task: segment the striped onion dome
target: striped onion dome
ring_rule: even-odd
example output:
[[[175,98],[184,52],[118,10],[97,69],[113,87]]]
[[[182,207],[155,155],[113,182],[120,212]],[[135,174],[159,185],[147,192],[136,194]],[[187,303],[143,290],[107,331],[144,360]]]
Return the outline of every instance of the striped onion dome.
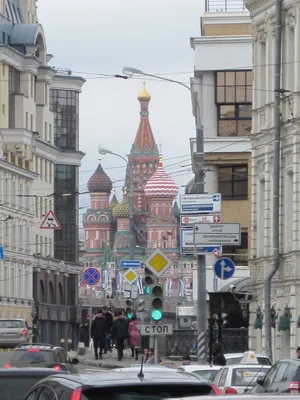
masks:
[[[130,207],[129,202],[129,197],[126,192],[126,188],[124,188],[123,191],[123,198],[122,202],[118,204],[113,207],[112,211],[114,218],[118,219],[119,218],[129,218],[129,211]]]
[[[147,197],[166,197],[175,198],[178,193],[178,187],[175,182],[165,171],[163,166],[162,157],[160,156],[158,167],[156,171],[152,177],[148,180],[145,186],[144,191]]]

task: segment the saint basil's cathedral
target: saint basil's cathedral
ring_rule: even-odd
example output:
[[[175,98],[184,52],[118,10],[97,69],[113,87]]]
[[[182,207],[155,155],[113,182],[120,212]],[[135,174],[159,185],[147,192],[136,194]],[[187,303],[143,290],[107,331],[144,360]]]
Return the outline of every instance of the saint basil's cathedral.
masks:
[[[97,168],[89,180],[87,185],[90,196],[90,207],[83,216],[84,240],[84,254],[82,260],[85,268],[94,266],[102,270],[101,279],[98,289],[100,294],[103,289],[114,292],[116,288],[116,269],[120,268],[120,260],[129,260],[130,234],[130,209],[129,188],[133,185],[134,207],[135,244],[134,258],[142,262],[158,248],[162,250],[174,263],[163,276],[166,283],[171,282],[169,290],[178,291],[180,272],[178,267],[180,263],[179,240],[179,227],[180,211],[176,201],[178,193],[178,188],[175,182],[167,173],[164,168],[163,161],[153,135],[149,120],[149,105],[151,98],[145,87],[137,98],[140,104],[140,122],[128,159],[122,199],[118,200],[114,191],[112,181],[103,168],[99,157]],[[143,276],[142,268],[139,272]]]

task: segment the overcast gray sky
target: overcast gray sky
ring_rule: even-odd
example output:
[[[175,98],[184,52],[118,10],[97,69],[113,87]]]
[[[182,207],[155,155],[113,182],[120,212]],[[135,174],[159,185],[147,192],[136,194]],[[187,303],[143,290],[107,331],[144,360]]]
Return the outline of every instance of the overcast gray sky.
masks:
[[[96,74],[110,74],[121,73],[124,66],[130,66],[155,74],[164,75],[188,83],[194,67],[194,53],[190,46],[190,36],[200,36],[200,18],[203,12],[204,0],[47,0],[39,0],[37,4],[39,21],[44,27],[47,43],[47,51],[55,56],[50,65],[60,68],[69,68],[75,73],[87,78],[80,100],[80,149],[87,154],[83,160],[80,176],[81,191],[86,189],[87,180],[97,166],[97,150],[98,144],[124,156],[128,154],[135,136],[139,121],[139,104],[136,97],[142,88],[143,79],[124,80],[100,77]],[[191,110],[191,101],[189,92],[178,85],[150,80],[146,80],[147,89],[152,97],[150,105],[150,120],[157,145],[161,144],[164,158],[185,157],[165,161],[165,166],[182,161],[178,164],[167,168],[180,187],[185,184],[192,176],[179,171],[188,169],[180,167],[189,164],[189,138],[195,135],[194,122]],[[118,168],[125,164],[116,157],[105,156],[103,160],[103,167],[113,180],[124,179],[124,168]],[[89,205],[89,196],[81,196],[81,206]]]

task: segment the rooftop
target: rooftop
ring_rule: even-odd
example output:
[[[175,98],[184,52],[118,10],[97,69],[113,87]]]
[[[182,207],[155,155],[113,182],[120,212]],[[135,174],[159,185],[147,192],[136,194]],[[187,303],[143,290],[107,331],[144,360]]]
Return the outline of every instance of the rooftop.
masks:
[[[246,8],[245,4],[245,0],[205,0],[205,12],[233,12],[248,11]]]

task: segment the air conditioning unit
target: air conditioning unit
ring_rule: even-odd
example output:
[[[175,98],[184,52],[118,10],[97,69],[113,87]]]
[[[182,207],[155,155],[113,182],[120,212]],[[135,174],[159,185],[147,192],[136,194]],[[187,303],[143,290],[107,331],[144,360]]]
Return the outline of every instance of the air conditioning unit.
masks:
[[[179,317],[179,328],[191,328],[192,322],[192,317],[190,316],[186,316],[184,317]]]

